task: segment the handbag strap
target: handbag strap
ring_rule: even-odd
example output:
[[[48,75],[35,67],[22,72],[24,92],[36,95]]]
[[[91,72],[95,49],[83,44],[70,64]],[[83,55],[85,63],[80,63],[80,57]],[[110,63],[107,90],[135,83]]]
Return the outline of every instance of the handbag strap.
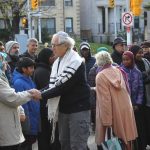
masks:
[[[105,136],[105,140],[106,142],[109,138],[110,139],[114,137],[112,127],[107,127],[106,129]]]

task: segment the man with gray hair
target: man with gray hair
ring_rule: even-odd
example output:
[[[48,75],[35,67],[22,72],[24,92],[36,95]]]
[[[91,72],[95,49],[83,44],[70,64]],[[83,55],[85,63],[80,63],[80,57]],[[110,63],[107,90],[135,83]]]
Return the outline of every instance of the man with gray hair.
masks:
[[[29,40],[28,38],[27,45],[27,51],[25,52],[21,55],[19,56],[22,57],[28,57],[35,61],[36,63],[37,58],[36,51],[37,53],[38,46],[38,42],[36,38],[30,38]]]
[[[59,137],[61,145],[61,150],[87,150],[87,142],[89,134],[90,116],[90,100],[89,102],[90,94],[90,89],[87,82],[85,75],[85,65],[82,58],[80,57],[78,53],[73,50],[75,42],[67,33],[61,31],[53,35],[51,43],[52,47],[54,53],[57,58],[53,65],[51,74],[49,87],[47,90],[43,91],[41,95],[42,99],[48,99],[48,117],[52,122],[54,126],[57,119],[57,112],[59,112],[58,115]],[[52,135],[52,141],[55,139]],[[53,132],[54,134],[54,129]]]

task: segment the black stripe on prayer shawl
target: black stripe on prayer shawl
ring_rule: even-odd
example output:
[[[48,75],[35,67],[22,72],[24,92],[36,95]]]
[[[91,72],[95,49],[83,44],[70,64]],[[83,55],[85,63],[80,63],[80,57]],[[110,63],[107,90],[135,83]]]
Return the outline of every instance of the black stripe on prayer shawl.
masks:
[[[76,71],[72,70],[69,68],[66,69],[68,70],[64,70],[70,72],[73,74],[75,74]],[[64,73],[64,72],[63,71],[63,73]]]
[[[55,84],[55,82],[49,82],[49,84]]]
[[[77,70],[70,68],[72,67],[68,67],[67,66],[66,71],[69,71],[73,73],[73,75],[76,71]]]
[[[73,73],[69,71],[64,71],[64,73],[67,73],[71,75],[72,77],[74,73]]]
[[[77,70],[71,67],[67,66],[67,68],[69,68],[75,71]]]

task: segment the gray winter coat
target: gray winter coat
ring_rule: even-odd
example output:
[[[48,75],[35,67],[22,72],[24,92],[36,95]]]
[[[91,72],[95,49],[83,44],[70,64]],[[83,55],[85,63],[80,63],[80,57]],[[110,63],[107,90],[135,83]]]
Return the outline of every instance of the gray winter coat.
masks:
[[[0,80],[0,146],[9,146],[16,145],[23,142],[24,140],[24,138],[22,132],[19,116],[18,110],[18,106],[23,104],[27,102],[31,99],[30,95],[27,91],[21,92],[16,93],[14,89],[10,87],[8,83],[1,79]]]

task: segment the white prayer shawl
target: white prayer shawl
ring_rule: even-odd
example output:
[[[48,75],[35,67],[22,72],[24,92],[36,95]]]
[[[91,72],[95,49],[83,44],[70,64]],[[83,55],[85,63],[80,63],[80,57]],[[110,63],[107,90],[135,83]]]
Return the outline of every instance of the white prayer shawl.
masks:
[[[76,71],[79,67],[83,61],[81,57],[80,57],[78,53],[73,50],[68,50],[64,56],[62,57],[64,58],[57,58],[52,67],[52,71],[50,77],[50,82],[49,87],[50,89],[60,85],[64,83],[70,79],[75,73]],[[52,131],[51,142],[54,142],[55,135],[55,131],[56,123],[58,119],[58,108],[60,97],[59,95],[58,97],[56,97],[48,99],[47,106],[48,104],[48,118],[52,124]]]

